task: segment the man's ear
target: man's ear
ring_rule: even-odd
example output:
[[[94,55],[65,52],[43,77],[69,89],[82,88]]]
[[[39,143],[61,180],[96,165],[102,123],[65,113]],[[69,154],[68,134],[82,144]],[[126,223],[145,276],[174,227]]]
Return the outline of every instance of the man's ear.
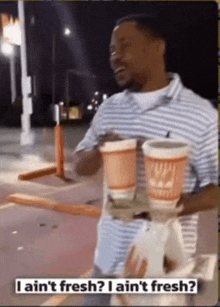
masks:
[[[157,47],[158,49],[159,55],[164,56],[166,52],[166,42],[164,40],[160,39],[159,39],[157,43],[158,43]]]

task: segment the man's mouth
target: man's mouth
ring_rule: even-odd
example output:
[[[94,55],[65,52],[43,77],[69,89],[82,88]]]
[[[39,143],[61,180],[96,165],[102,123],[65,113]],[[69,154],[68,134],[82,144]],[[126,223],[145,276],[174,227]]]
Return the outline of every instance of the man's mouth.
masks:
[[[115,75],[120,74],[125,71],[125,68],[123,67],[118,67],[118,68],[114,70]]]

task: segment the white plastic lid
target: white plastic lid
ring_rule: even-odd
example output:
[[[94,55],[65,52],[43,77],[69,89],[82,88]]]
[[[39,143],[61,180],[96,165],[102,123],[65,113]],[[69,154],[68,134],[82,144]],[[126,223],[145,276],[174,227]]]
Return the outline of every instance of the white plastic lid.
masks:
[[[105,142],[103,146],[100,147],[100,151],[103,152],[107,152],[122,151],[130,149],[135,149],[137,145],[137,140],[135,139],[125,139],[127,140],[113,141],[109,142]]]
[[[144,154],[144,155],[149,156],[155,158],[170,158],[186,156],[190,155],[191,151],[191,148],[190,143],[180,139],[168,139],[164,138],[166,139],[157,139],[145,141],[143,145],[142,146]]]

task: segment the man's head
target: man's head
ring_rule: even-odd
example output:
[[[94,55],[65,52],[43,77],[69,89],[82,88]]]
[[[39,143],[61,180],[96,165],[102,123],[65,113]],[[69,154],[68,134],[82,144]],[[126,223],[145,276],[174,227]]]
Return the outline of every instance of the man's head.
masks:
[[[156,83],[162,83],[160,80],[164,79],[165,73],[165,56],[166,46],[165,39],[159,26],[154,19],[154,18],[138,14],[140,15],[130,15],[118,20],[112,34],[110,45],[110,58],[111,68],[113,69],[117,83],[122,87],[132,89],[136,91],[147,91],[147,85],[151,84],[150,89],[151,90],[157,87]]]

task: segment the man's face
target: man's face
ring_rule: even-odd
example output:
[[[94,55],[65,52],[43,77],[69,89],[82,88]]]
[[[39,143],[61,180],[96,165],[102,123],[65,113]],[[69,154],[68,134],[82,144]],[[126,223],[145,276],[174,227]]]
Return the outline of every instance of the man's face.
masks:
[[[139,91],[141,91],[146,84],[149,79],[152,78],[152,71],[157,67],[159,58],[161,61],[161,55],[158,48],[158,40],[152,39],[150,35],[144,33],[139,30],[136,25],[134,21],[129,21],[125,22],[114,28],[111,39],[110,46],[110,61],[111,67],[115,75],[115,78],[118,85],[124,88],[130,88]]]

